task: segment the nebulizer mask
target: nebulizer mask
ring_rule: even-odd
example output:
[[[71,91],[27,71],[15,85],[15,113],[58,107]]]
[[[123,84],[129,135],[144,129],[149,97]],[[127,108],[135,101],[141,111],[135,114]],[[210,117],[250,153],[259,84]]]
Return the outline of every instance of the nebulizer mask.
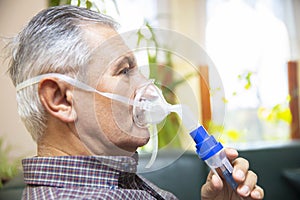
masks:
[[[157,131],[156,124],[160,123],[170,113],[170,109],[172,106],[168,104],[164,98],[160,89],[154,84],[154,80],[149,79],[145,79],[144,82],[137,86],[133,99],[117,94],[98,91],[98,90],[85,83],[66,75],[57,73],[47,73],[29,79],[21,83],[16,86],[16,90],[19,91],[31,85],[39,83],[42,79],[47,78],[56,78],[69,84],[81,90],[94,93],[110,99],[114,101],[119,102],[126,105],[132,106],[132,112],[133,122],[139,127],[144,129],[145,128],[149,129],[151,137],[153,141],[153,149],[151,158],[149,162],[146,167],[150,167],[154,163],[158,150],[158,144]]]

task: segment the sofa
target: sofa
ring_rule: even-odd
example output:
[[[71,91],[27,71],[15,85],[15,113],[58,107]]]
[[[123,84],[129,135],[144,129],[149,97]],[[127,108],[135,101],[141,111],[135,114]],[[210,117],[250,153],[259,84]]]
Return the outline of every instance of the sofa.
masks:
[[[279,145],[264,145],[258,148],[242,149],[239,152],[241,157],[247,158],[251,162],[251,167],[259,176],[258,183],[265,189],[265,200],[280,200],[284,199],[289,200],[296,200],[300,199],[300,142],[296,141],[287,144]],[[153,182],[160,187],[173,193],[180,199],[189,200],[200,199],[200,190],[201,186],[205,181],[209,170],[203,161],[201,161],[195,153],[190,151],[182,152],[175,150],[165,150],[160,153],[156,162],[148,171],[140,169],[140,174]],[[25,186],[22,177],[22,173],[5,185],[0,191],[0,200],[12,200],[21,198],[22,191]],[[140,155],[139,166],[144,166],[148,161],[148,155]],[[158,169],[153,171],[153,168]],[[166,167],[166,163],[169,163]]]

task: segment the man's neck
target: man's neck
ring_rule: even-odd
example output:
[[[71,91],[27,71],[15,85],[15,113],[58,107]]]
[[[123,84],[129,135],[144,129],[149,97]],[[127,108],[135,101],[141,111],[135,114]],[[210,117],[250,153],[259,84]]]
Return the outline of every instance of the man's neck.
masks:
[[[38,156],[44,157],[47,156],[57,156],[78,155],[91,155],[91,153],[86,149],[84,144],[81,141],[77,135],[72,129],[70,125],[62,123],[56,119],[48,121],[46,130],[45,132],[37,142],[37,146]]]

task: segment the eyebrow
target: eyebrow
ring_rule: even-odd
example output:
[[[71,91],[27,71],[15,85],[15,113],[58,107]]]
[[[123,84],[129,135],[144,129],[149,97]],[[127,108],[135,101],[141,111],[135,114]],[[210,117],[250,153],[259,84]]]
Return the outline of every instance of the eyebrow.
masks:
[[[121,59],[120,59],[117,61],[115,66],[113,70],[114,72],[118,72],[119,69],[120,71],[120,69],[122,65],[122,64],[127,63],[131,66],[135,65],[136,61],[135,57],[132,55],[125,55],[127,56],[122,56]]]

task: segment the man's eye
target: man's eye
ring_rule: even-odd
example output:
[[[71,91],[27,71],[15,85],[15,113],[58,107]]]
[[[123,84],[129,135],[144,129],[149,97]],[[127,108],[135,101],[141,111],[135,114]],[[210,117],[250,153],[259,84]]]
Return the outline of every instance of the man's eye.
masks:
[[[125,68],[121,70],[120,73],[120,74],[127,75],[130,71],[130,69],[129,68]]]

